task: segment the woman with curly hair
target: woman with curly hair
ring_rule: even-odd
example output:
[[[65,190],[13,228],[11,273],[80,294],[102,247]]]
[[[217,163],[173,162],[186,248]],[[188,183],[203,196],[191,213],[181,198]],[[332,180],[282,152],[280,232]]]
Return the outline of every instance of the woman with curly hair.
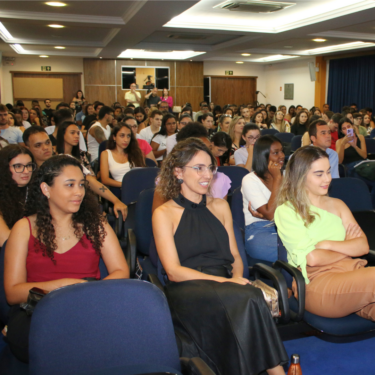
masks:
[[[32,153],[25,147],[17,145],[10,145],[0,150],[0,173],[1,177],[0,182],[0,248],[8,238],[11,230],[14,224],[23,217],[28,186],[36,167]]]
[[[121,188],[122,184],[122,180],[125,174],[135,167],[145,167],[145,161],[144,156],[134,135],[129,125],[121,123],[113,129],[107,145],[107,150],[101,153],[100,160],[100,166],[101,178],[104,185]]]
[[[216,160],[204,143],[198,139],[190,138],[177,144],[165,160],[161,169],[159,183],[156,189],[167,201],[154,211],[152,219],[154,237],[159,257],[168,278],[165,291],[171,311],[181,355],[199,356],[206,361],[216,374],[258,374],[265,370],[270,374],[285,374],[280,364],[287,362],[288,358],[275,326],[260,290],[250,285],[249,280],[243,278],[243,264],[237,247],[233,229],[232,215],[228,204],[225,200],[212,198],[207,195],[217,168]]]
[[[90,190],[86,189],[85,180],[80,162],[70,156],[60,155],[51,158],[43,163],[30,186],[26,210],[26,217],[18,221],[14,226],[10,235],[5,252],[4,287],[8,303],[12,305],[7,328],[7,339],[14,355],[22,361],[28,362],[28,335],[31,318],[19,305],[27,301],[29,290],[35,287],[50,292],[58,288],[100,278],[99,261],[102,256],[109,274],[105,279],[120,279],[129,277],[129,270],[117,238],[111,227],[100,213],[99,207]]]

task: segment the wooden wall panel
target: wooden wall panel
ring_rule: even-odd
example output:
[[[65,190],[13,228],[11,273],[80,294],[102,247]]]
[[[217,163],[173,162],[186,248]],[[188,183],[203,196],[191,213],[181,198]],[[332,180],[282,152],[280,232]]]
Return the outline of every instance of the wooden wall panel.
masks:
[[[203,90],[203,86],[201,87],[176,87],[176,94],[174,98],[174,105],[177,105],[184,106],[185,103],[188,102],[192,105],[194,111],[198,111],[199,109],[199,103],[204,100],[203,99],[204,92]]]
[[[73,98],[78,90],[80,89],[83,91],[81,87],[81,75],[65,75],[63,79],[63,84],[64,100],[65,102],[70,103]]]
[[[19,77],[15,77],[13,80],[13,91],[14,97],[18,99],[21,98],[50,98],[57,99],[55,98],[63,99],[63,78],[45,78],[35,77],[31,78]]]
[[[83,59],[84,75],[84,79],[85,85],[115,85],[115,65],[114,60],[89,59],[88,59]]]
[[[95,101],[100,101],[104,103],[106,105],[111,106],[116,100],[115,86],[85,86],[85,96],[88,101],[88,102],[92,103]]]
[[[203,62],[176,62],[176,87],[183,86],[203,86]]]

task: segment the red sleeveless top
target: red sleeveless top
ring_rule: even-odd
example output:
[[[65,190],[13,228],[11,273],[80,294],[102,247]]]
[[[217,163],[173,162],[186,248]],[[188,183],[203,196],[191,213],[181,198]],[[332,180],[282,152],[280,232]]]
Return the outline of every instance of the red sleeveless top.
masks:
[[[99,261],[100,257],[95,251],[90,241],[85,234],[76,245],[66,252],[62,254],[54,252],[54,261],[47,256],[43,256],[42,250],[44,245],[33,236],[32,231],[31,224],[28,218],[26,219],[29,221],[30,235],[28,245],[28,253],[26,261],[27,277],[27,282],[42,282],[56,280],[66,278],[72,278],[79,279],[91,277],[92,278],[100,279]]]

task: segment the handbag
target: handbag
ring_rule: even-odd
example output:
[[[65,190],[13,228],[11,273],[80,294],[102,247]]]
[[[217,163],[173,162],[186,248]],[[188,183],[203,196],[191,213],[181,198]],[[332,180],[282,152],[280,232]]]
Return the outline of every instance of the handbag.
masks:
[[[30,288],[28,298],[26,303],[22,303],[21,302],[20,307],[25,310],[27,315],[30,316],[32,315],[36,305],[45,295],[49,293],[49,292],[44,290],[35,287],[31,289]]]
[[[262,292],[266,303],[270,311],[272,318],[276,318],[280,317],[279,305],[278,296],[278,291],[261,281],[261,280],[258,279],[254,281],[251,281],[251,285],[257,288],[261,289]]]
[[[365,178],[371,181],[375,181],[375,163],[374,161],[370,161],[366,160],[368,161],[364,161],[355,166],[355,170],[360,176]]]

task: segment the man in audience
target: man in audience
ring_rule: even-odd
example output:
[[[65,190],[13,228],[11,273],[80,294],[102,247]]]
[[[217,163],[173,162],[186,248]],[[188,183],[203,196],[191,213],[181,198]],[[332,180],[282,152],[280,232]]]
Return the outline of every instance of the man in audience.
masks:
[[[124,123],[129,126],[132,130],[132,131],[138,142],[140,148],[145,157],[154,161],[157,166],[157,162],[154,155],[151,147],[149,143],[143,139],[139,138],[139,134],[137,133],[138,125],[138,124],[135,118],[131,116],[127,116],[121,121]]]
[[[199,116],[200,116],[208,112],[209,110],[209,109],[208,105],[206,101],[202,101],[201,103],[200,101],[200,111],[199,111],[195,114],[194,121],[198,121]]]
[[[313,122],[309,126],[309,133],[310,139],[313,145],[320,148],[325,151],[328,155],[331,168],[331,174],[332,178],[339,178],[338,161],[339,161],[337,152],[330,148],[331,144],[331,137],[330,130],[328,126],[325,121],[319,119]]]
[[[158,106],[159,112],[160,110],[163,114],[169,113],[169,106],[167,102],[160,102],[160,104]]]
[[[125,99],[128,106],[128,104],[132,104],[136,107],[139,107],[141,100],[141,95],[140,93],[136,91],[136,84],[134,83],[133,82],[130,86],[130,91],[126,92],[125,95]]]
[[[104,107],[104,103],[100,102],[96,102],[94,105],[94,109],[97,115],[97,117],[99,116],[99,112],[102,107]]]
[[[160,101],[160,97],[158,95],[158,90],[155,86],[149,93],[145,95],[145,99],[147,99],[147,102],[150,107],[156,106],[158,105]]]
[[[167,155],[171,152],[173,148],[177,143],[176,137],[178,133],[176,133],[172,135],[167,137],[166,144],[166,153]],[[178,122],[178,131],[179,131],[187,125],[193,121],[190,115],[186,113],[182,115],[181,115],[180,119]]]
[[[91,155],[91,162],[94,162],[98,157],[98,150],[99,146],[103,141],[108,140],[111,133],[111,128],[110,126],[112,123],[114,111],[112,107],[104,106],[99,110],[99,118],[97,122],[92,125],[87,135],[87,139],[88,151]]]
[[[276,110],[276,106],[270,106],[268,112],[268,119],[269,123],[272,123],[273,121],[273,119],[277,109]]]
[[[64,102],[60,102],[56,107],[56,110],[63,109],[70,109],[70,108],[69,104]]]
[[[326,103],[324,105],[323,103],[322,112],[325,113],[328,111],[329,111],[329,105],[330,104]]]
[[[253,105],[249,104],[247,107],[249,108],[249,117],[251,118],[255,112],[255,109]]]
[[[341,114],[337,113],[335,114],[333,114],[328,123],[331,133],[331,144],[330,148],[335,151],[336,151],[336,142],[338,139],[338,131],[339,121],[341,120],[342,116]]]
[[[358,111],[356,103],[352,103],[350,106],[350,108],[354,110],[354,112],[357,112]]]
[[[10,127],[9,124],[9,119],[8,110],[6,106],[2,104],[0,104],[0,136],[4,139],[10,144],[18,144],[24,146],[24,143],[22,137],[22,131],[17,127]]]
[[[46,108],[42,111],[44,116],[50,117],[52,115],[53,111],[52,107],[51,106],[51,101],[50,99],[46,99],[44,100],[45,106]]]
[[[25,130],[23,134],[23,140],[26,146],[30,151],[33,155],[36,163],[39,167],[47,160],[52,156],[53,152],[52,147],[52,143],[47,133],[43,127],[39,126],[33,126]]]
[[[353,116],[354,124],[357,128],[359,132],[359,134],[364,135],[362,136],[367,136],[367,130],[363,125],[362,127],[363,119],[363,115],[360,113],[354,113]]]
[[[246,107],[243,107],[241,110],[241,116],[244,118],[245,122],[245,123],[249,123],[251,118],[250,113],[250,109]]]
[[[141,130],[139,134],[140,138],[146,141],[150,144],[154,134],[158,132],[159,132],[161,125],[163,117],[163,113],[159,110],[155,110],[150,114],[149,121],[150,126],[147,127]]]

